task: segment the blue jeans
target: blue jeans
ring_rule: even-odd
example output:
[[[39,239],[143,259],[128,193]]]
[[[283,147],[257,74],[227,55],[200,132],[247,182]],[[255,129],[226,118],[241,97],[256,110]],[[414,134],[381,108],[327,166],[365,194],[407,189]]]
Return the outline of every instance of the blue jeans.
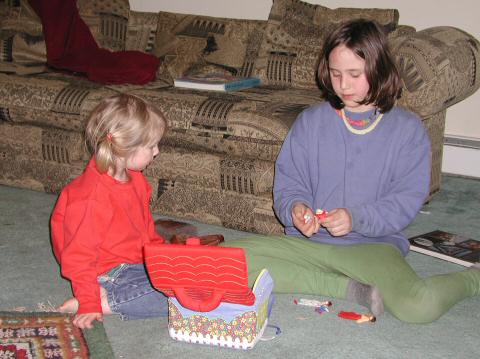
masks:
[[[107,294],[108,303],[112,312],[120,315],[122,320],[142,319],[156,317],[164,317],[168,315],[168,304],[167,297],[162,293],[154,289],[151,284],[143,264],[125,264],[125,263],[113,268],[107,273],[98,277],[99,284],[106,290]]]

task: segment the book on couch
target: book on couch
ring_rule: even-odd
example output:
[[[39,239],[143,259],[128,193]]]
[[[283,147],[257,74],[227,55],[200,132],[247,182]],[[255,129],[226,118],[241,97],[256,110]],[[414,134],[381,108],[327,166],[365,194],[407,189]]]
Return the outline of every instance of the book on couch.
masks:
[[[174,80],[174,87],[183,88],[218,91],[236,91],[257,86],[261,84],[261,80],[256,77],[236,77],[231,75],[220,73],[208,73],[210,74],[189,75],[178,78]]]
[[[475,239],[468,238],[463,236],[439,230],[434,231],[419,235],[409,238],[411,250],[417,252],[469,267],[475,263],[480,262],[480,241]]]

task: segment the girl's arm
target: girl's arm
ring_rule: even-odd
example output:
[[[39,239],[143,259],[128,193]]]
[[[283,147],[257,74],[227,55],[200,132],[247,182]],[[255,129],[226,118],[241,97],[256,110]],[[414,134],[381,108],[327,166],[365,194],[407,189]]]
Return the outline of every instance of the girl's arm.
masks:
[[[57,236],[63,236],[64,240],[64,246],[59,256],[62,275],[71,281],[74,295],[79,303],[79,308],[76,314],[95,313],[102,313],[100,294],[100,287],[97,281],[97,272],[98,250],[103,238],[106,238],[111,219],[111,210],[104,208],[97,201],[90,199],[79,201],[69,205],[66,209],[64,216],[63,231],[52,231],[52,237],[54,241]]]
[[[308,165],[309,155],[308,146],[308,129],[305,112],[303,112],[297,119],[285,139],[278,157],[275,164],[275,171],[273,192],[274,200],[274,209],[276,214],[284,226],[293,226],[292,211],[294,204],[301,203],[310,208],[313,200],[313,195],[309,178]]]

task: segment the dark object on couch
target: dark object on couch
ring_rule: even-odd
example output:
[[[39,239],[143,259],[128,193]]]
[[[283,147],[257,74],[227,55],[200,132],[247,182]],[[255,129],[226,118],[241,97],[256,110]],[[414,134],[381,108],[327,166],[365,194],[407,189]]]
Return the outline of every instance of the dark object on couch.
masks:
[[[196,236],[194,237],[199,239],[201,245],[214,246],[218,245],[219,243],[224,242],[224,236],[220,234],[211,234],[209,235]],[[172,244],[181,244],[185,245],[188,239],[193,237],[188,235],[182,234],[177,234],[179,235],[174,235],[170,240],[171,245]]]
[[[164,238],[169,243],[173,237],[178,235],[193,236],[197,236],[197,229],[194,225],[184,222],[172,220],[164,219],[160,219],[155,221],[155,226],[156,232]]]
[[[197,229],[194,225],[184,222],[172,220],[163,219],[155,220],[156,231],[168,242],[172,244],[186,244],[187,239],[193,237],[200,238],[200,245],[207,245],[214,246],[224,241],[224,236],[220,234],[198,235]]]

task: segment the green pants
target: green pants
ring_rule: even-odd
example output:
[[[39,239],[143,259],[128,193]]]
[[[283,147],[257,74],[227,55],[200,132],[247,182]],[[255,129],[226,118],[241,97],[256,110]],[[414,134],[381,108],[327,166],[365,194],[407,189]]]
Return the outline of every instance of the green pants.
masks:
[[[339,246],[322,244],[296,237],[280,236],[257,236],[226,242],[224,246],[244,248],[246,254],[251,285],[263,268],[267,268],[275,282],[275,291],[282,293],[298,293],[328,296],[341,299],[345,299],[348,280],[353,279],[363,283],[377,286],[383,298],[385,308],[398,319],[413,323],[428,323],[437,319],[456,303],[468,297],[480,294],[480,270],[469,269],[454,273],[433,276],[428,278],[420,278],[409,265],[397,249],[387,244],[363,244],[347,246]]]

